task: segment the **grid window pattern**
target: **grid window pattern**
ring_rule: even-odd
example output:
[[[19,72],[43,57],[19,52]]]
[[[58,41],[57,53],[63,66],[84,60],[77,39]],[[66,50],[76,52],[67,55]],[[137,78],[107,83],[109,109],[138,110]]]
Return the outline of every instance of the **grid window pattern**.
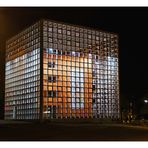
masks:
[[[78,26],[46,20],[42,20],[29,27],[20,33],[8,40],[6,46],[6,55],[5,78],[5,119],[37,119],[41,118],[45,119],[60,118],[119,118],[119,96],[118,61],[118,36],[115,34]]]
[[[39,24],[35,24],[13,38],[8,41],[6,47],[7,47],[6,52],[6,57],[5,76],[5,119],[39,119],[40,107],[40,41]]]
[[[117,35],[103,32],[70,25],[48,21],[44,21],[43,28],[43,45],[44,49],[43,54],[43,108],[44,118],[119,118],[119,94],[118,71],[118,40]],[[46,92],[50,92],[50,94]]]

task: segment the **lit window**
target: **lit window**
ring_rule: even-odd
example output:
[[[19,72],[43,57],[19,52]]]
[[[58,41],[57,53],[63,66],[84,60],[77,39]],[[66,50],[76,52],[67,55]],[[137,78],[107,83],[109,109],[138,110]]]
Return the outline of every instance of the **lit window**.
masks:
[[[72,43],[69,41],[67,41],[67,45],[70,45]]]
[[[91,35],[88,35],[88,38],[91,39]]]
[[[52,42],[52,38],[49,38],[49,42]]]
[[[52,32],[52,28],[47,29],[50,31],[48,32]]]
[[[76,34],[77,38],[79,35],[79,33],[77,31]]]
[[[96,37],[96,40],[99,40],[99,37]]]
[[[52,52],[53,54],[53,49],[51,48],[46,48],[46,52],[51,54]]]
[[[60,29],[58,29],[58,33],[62,33],[62,30]]]
[[[77,41],[76,44],[77,48],[79,45],[79,43]]]
[[[67,31],[67,35],[70,35],[70,31]]]

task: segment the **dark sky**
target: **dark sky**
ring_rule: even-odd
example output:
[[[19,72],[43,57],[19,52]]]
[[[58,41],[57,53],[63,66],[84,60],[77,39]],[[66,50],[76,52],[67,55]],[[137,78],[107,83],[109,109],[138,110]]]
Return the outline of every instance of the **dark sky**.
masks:
[[[103,7],[101,8],[97,7],[89,8],[82,7],[69,8],[71,7],[64,8],[60,7],[56,8],[52,7],[38,8],[4,8],[0,7],[0,37],[1,43],[10,37],[14,35],[20,31],[24,28],[30,25],[41,18],[47,18],[74,24],[82,25],[96,28],[107,31],[118,33],[119,37],[119,52],[120,64],[119,62],[120,70],[120,91],[121,95],[125,95],[130,97],[133,96],[138,98],[141,95],[146,91],[148,91],[148,58],[147,50],[148,52],[148,8],[118,8],[120,7],[112,8],[108,7],[108,8]],[[3,55],[1,53],[1,61],[4,61]],[[5,64],[1,62],[1,67]],[[1,51],[5,49],[1,48]]]

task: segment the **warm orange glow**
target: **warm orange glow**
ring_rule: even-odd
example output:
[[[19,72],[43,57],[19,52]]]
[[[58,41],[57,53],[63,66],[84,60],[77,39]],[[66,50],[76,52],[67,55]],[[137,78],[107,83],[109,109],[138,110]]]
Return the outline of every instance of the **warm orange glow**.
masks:
[[[77,117],[81,117],[85,116],[86,117],[91,116],[92,118],[92,72],[90,68],[91,68],[92,64],[85,63],[83,67],[83,64],[78,64],[81,62],[83,63],[84,59],[87,63],[87,60],[89,59],[80,57],[69,56],[61,55],[63,56],[57,55],[58,60],[57,67],[53,69],[51,68],[47,68],[47,60],[51,58],[53,62],[56,62],[56,57],[53,55],[48,54],[48,59],[47,57],[46,59],[47,54],[44,54],[44,62],[42,63],[46,63],[43,68],[44,70],[44,83],[43,82],[44,88],[44,97],[43,95],[44,101],[44,111],[46,111],[46,106],[56,106],[57,110],[56,111],[58,116],[60,116],[60,113],[64,114],[61,116],[66,117],[70,117],[70,112],[72,112],[72,116],[74,117],[75,113]],[[77,68],[82,68],[84,72],[84,94],[82,92],[82,96],[84,95],[84,108],[72,108],[70,102],[71,104],[71,87],[72,89],[71,82],[70,77],[71,77],[70,73],[71,69],[74,65],[76,69]],[[61,96],[61,99],[60,97],[56,98],[48,98],[48,103],[47,101],[46,94],[48,90],[58,91],[58,96]],[[48,82],[47,78],[45,75],[45,74],[58,76],[58,78],[57,82],[53,83]],[[66,70],[64,71],[56,71],[61,69],[62,66],[62,70]],[[68,59],[66,63],[64,59]],[[48,87],[44,86],[48,83]],[[59,92],[61,90],[63,90],[63,92]],[[68,88],[68,91],[65,90]],[[62,80],[61,82],[58,80]],[[44,69],[49,69],[47,70]],[[67,98],[68,96],[68,100]]]

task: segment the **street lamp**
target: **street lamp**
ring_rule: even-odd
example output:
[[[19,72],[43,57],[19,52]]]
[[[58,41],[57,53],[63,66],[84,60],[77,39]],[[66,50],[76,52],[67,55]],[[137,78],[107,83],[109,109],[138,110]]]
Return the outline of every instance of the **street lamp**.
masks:
[[[146,103],[147,105],[148,101],[147,98],[146,100],[145,98],[144,103]]]

